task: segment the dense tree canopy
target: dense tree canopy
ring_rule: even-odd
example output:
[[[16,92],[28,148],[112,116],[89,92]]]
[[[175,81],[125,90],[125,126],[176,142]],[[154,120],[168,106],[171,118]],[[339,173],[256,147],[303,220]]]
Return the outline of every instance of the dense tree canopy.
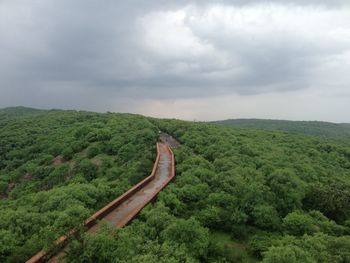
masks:
[[[0,138],[1,142],[0,153],[0,211],[0,262],[22,262],[38,250],[48,245],[53,240],[73,227],[79,224],[96,210],[125,191],[135,183],[135,181],[148,175],[152,167],[155,155],[155,144],[158,138],[158,129],[146,119],[137,115],[104,114],[70,111],[25,111],[12,109],[11,111],[0,112]],[[110,147],[111,143],[115,147],[111,152]]]
[[[275,131],[282,131],[292,133],[296,133],[322,137],[327,138],[334,138],[342,140],[344,139],[350,141],[350,125],[346,123],[335,123],[316,121],[296,121],[276,120],[254,119],[228,119],[230,120],[216,121],[212,123],[226,126],[243,128],[256,129],[270,130]]]
[[[256,262],[261,261],[271,263],[288,262],[350,262],[350,148],[344,143],[316,137],[257,130],[220,127],[215,125],[174,120],[161,120],[126,114],[104,114],[70,111],[37,111],[26,113],[0,112],[1,141],[0,154],[0,210],[0,262],[21,262],[60,235],[81,222],[94,211],[122,193],[149,173],[155,157],[155,143],[158,139],[158,129],[167,132],[180,142],[180,146],[174,149],[176,160],[176,178],[159,195],[156,201],[145,208],[136,220],[126,227],[118,230],[105,225],[96,236],[84,232],[71,242],[66,262]]]

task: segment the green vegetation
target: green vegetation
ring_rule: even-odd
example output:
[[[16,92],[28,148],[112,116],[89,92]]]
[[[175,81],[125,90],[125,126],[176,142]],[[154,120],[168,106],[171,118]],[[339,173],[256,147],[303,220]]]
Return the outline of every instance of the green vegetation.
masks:
[[[17,111],[13,109],[0,112],[0,139],[1,143],[0,152],[0,223],[0,262],[22,262],[53,240],[81,222],[98,209],[128,189],[136,182],[148,175],[152,167],[155,156],[155,144],[158,138],[158,129],[146,119],[137,115],[103,114],[69,111],[29,111],[22,115],[22,108]]]
[[[350,141],[350,124],[341,124],[325,122],[315,121],[296,121],[274,120],[252,119],[228,119],[230,120],[216,121],[212,123],[231,127],[259,129],[275,131],[281,131],[293,133],[298,133],[308,135],[325,137]]]
[[[180,146],[174,150],[176,158],[176,178],[159,195],[156,201],[145,208],[137,219],[125,228],[117,230],[104,225],[96,236],[85,233],[72,241],[66,258],[67,262],[273,262],[350,262],[350,147],[318,137],[249,129],[230,128],[209,124],[187,122],[175,120],[161,120],[126,114],[102,114],[67,111],[47,111],[39,114],[18,118],[7,117],[0,134],[2,144],[0,166],[2,193],[0,223],[0,262],[20,262],[41,247],[73,226],[148,174],[155,156],[155,145],[159,129],[172,135],[180,142]]]
[[[195,218],[212,232],[219,231],[229,234],[233,240],[246,244],[250,254],[266,262],[332,262],[350,262],[350,231],[349,226],[350,220],[350,147],[316,137],[309,137],[284,133],[242,129],[232,129],[214,125],[167,120],[154,122],[163,130],[173,135],[178,139],[182,146],[175,151],[177,159],[177,179],[162,194],[159,201],[170,207],[176,216],[176,210],[182,216]],[[231,262],[238,262],[241,260],[224,258]],[[287,251],[288,257],[277,251]],[[319,255],[319,250],[322,246],[322,255]],[[208,253],[213,251],[208,248]],[[207,259],[212,256],[207,254]]]

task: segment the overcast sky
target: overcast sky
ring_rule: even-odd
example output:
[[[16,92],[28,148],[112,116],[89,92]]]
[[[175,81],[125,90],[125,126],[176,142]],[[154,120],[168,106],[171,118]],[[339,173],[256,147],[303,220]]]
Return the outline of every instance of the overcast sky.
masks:
[[[130,0],[124,1],[98,0],[0,0],[0,107],[20,105],[42,108],[57,108],[140,113],[153,116],[203,120],[234,118],[262,118],[304,120],[320,120],[350,123],[350,0],[310,0],[270,1],[248,0],[214,1],[204,0],[190,1]]]

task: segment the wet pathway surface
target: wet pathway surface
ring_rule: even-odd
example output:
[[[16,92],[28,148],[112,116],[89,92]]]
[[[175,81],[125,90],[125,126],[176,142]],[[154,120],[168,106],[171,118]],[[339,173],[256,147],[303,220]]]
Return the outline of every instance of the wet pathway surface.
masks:
[[[90,228],[86,232],[92,233],[96,233],[100,227],[100,222],[104,221],[113,226],[118,227],[122,227],[130,220],[130,216],[140,211],[145,205],[151,201],[154,197],[169,181],[172,175],[172,156],[166,143],[159,143],[159,151],[160,155],[159,162],[157,166],[155,176],[153,180],[151,181],[138,191],[132,195],[130,197],[101,219],[101,221]],[[60,260],[64,255],[68,248],[67,245],[62,251],[52,258],[47,262],[54,263],[60,262]]]
[[[143,204],[150,202],[153,197],[155,193],[159,192],[164,186],[168,181],[168,180],[171,175],[171,154],[168,148],[165,144],[161,143],[159,146],[160,153],[160,157],[156,172],[154,179],[112,211],[101,220],[108,222],[111,226],[122,227],[125,223],[131,213],[138,211],[145,205]],[[100,224],[96,224],[96,225],[89,229],[88,232],[94,233],[99,230]]]

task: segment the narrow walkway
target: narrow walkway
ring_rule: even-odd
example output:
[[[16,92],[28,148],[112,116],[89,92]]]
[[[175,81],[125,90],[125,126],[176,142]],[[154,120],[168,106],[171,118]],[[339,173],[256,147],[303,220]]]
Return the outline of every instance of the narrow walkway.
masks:
[[[101,221],[105,221],[114,226],[119,227],[124,226],[128,219],[129,215],[141,210],[145,203],[149,203],[153,198],[155,193],[158,193],[164,186],[168,181],[168,180],[171,175],[171,154],[168,148],[165,144],[161,143],[159,145],[160,157],[155,176],[155,178],[141,189],[104,217]],[[94,233],[99,230],[100,224],[97,224],[88,230],[88,232]]]
[[[100,227],[100,222],[104,221],[113,226],[120,228],[124,226],[136,216],[145,205],[146,205],[167,185],[174,175],[173,166],[173,156],[167,144],[165,143],[158,143],[159,155],[159,161],[156,168],[154,178],[137,191],[131,195],[107,214],[97,223],[88,229],[87,231],[91,233],[96,233]],[[68,245],[61,250],[61,252],[51,258],[46,262],[53,263],[60,262],[68,249]],[[30,261],[34,263],[39,261]]]

